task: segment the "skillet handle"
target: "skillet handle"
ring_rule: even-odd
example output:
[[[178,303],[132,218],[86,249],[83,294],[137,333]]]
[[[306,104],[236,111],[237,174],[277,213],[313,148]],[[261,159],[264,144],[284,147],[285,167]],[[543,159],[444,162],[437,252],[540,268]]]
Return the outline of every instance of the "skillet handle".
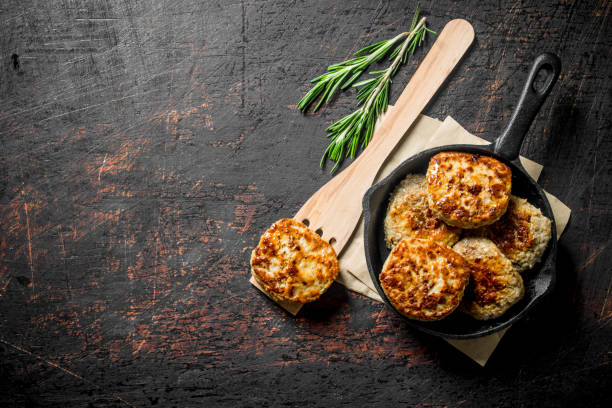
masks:
[[[561,63],[559,59],[556,55],[549,53],[545,53],[538,56],[531,67],[527,81],[521,94],[520,98],[507,127],[501,136],[497,138],[494,144],[494,152],[508,160],[512,161],[518,158],[523,140],[541,106],[552,89],[558,78],[561,68]],[[542,87],[537,90],[535,86],[535,80],[539,71],[544,68],[548,68],[550,70]]]

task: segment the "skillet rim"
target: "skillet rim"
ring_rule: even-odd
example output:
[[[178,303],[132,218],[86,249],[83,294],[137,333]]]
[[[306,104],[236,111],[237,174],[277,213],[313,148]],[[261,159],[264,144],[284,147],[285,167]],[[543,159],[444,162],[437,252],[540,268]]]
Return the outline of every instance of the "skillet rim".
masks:
[[[556,281],[556,263],[557,245],[556,224],[550,203],[544,191],[532,177],[525,171],[518,158],[509,160],[493,152],[494,144],[482,145],[459,144],[434,147],[420,152],[410,157],[397,166],[389,175],[369,188],[364,195],[362,202],[364,217],[364,246],[368,270],[377,291],[385,303],[390,307],[412,327],[431,335],[439,337],[457,339],[466,339],[482,337],[499,331],[509,326],[519,320],[548,294],[554,288]],[[388,185],[401,173],[401,178],[394,185],[400,182],[410,171],[410,163],[418,161],[425,157],[430,158],[435,154],[444,151],[460,151],[485,155],[492,157],[510,166],[515,179],[514,173],[517,169],[535,191],[544,205],[540,210],[551,220],[551,238],[545,251],[548,255],[539,262],[538,276],[549,270],[550,278],[547,286],[542,291],[535,294],[534,298],[529,300],[518,313],[503,320],[503,316],[493,320],[502,319],[492,326],[485,323],[490,321],[482,321],[488,328],[465,333],[452,333],[444,332],[427,326],[432,323],[412,320],[403,315],[392,306],[381,287],[378,276],[381,271],[375,271],[372,258],[372,252],[379,249],[370,243],[370,236],[376,234],[376,219],[372,220],[374,211],[372,207],[372,200],[380,190],[387,190],[387,194],[382,203],[388,203],[388,192],[394,189]],[[528,277],[530,280],[536,279],[537,275]],[[452,315],[444,319],[452,318]]]

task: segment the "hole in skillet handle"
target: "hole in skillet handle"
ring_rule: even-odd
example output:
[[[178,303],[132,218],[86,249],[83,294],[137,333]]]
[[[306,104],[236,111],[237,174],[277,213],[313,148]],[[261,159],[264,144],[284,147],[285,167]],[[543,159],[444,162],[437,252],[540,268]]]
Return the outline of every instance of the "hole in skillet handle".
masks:
[[[526,82],[517,104],[509,122],[505,130],[502,134],[495,142],[494,149],[494,153],[499,155],[510,161],[517,163],[520,150],[524,138],[541,106],[554,86],[558,78],[561,68],[561,63],[559,59],[555,54],[545,53],[538,56],[535,60],[531,68]],[[538,78],[539,75],[544,75],[540,72],[544,72],[545,78]],[[543,84],[539,85],[541,79]]]
[[[548,88],[552,78],[551,74],[553,70],[552,66],[548,65],[543,65],[537,73],[533,83],[533,90],[538,94],[543,94],[544,90]]]

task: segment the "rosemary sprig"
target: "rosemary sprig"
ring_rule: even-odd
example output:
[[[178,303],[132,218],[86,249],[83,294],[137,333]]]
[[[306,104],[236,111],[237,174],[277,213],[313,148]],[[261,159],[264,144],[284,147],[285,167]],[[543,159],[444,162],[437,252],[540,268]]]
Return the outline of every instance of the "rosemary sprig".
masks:
[[[328,136],[331,140],[330,144],[324,153],[320,163],[322,167],[326,158],[336,162],[332,172],[336,169],[343,158],[345,148],[348,143],[346,157],[355,158],[358,147],[365,148],[372,137],[376,119],[387,110],[390,84],[393,77],[401,65],[405,64],[409,54],[413,54],[417,47],[421,45],[427,32],[436,34],[425,26],[426,18],[419,19],[420,7],[419,3],[412,20],[410,30],[400,34],[393,38],[370,45],[358,51],[352,59],[328,67],[328,72],[312,80],[316,84],[302,99],[296,107],[304,113],[312,103],[321,96],[313,111],[317,110],[323,102],[327,103],[338,89],[345,89],[351,86],[360,88],[357,95],[359,109],[327,127]],[[395,46],[389,57],[393,62],[387,69],[370,72],[375,77],[353,84],[356,79],[364,72],[371,63],[381,60]]]
[[[375,77],[356,83],[353,87],[361,87],[357,96],[358,104],[362,107],[329,126],[326,130],[331,141],[321,160],[320,164],[322,167],[327,156],[336,163],[331,172],[333,173],[343,158],[344,150],[348,143],[346,157],[354,158],[359,145],[364,149],[372,138],[376,119],[387,110],[389,98],[389,88],[393,77],[401,65],[406,63],[409,54],[413,54],[416,48],[421,45],[427,32],[436,34],[425,26],[426,19],[422,18],[417,24],[418,14],[418,7],[411,26],[404,41],[396,47],[389,57],[393,62],[387,69],[370,72]]]

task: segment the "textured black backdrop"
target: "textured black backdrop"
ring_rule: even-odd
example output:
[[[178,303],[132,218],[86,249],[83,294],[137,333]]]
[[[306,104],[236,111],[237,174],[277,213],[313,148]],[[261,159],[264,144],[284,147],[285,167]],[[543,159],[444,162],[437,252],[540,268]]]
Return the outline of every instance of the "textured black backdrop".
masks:
[[[197,406],[505,406],[509,407],[606,406],[610,403],[612,318],[610,228],[612,216],[611,61],[610,1],[423,1],[423,11],[436,31],[452,18],[467,18],[476,30],[476,45],[425,113],[440,119],[450,114],[474,134],[491,140],[505,127],[533,57],[544,51],[556,52],[563,61],[562,77],[534,123],[521,153],[545,165],[540,184],[573,208],[572,220],[560,243],[557,290],[525,319],[510,330],[484,370],[442,341],[415,332],[383,306],[335,285],[322,300],[306,307],[298,318],[290,318],[248,284],[248,257],[260,233],[273,221],[290,215],[331,176],[317,166],[325,146],[324,127],[354,109],[354,91],[346,92],[315,115],[300,115],[294,107],[313,77],[366,44],[390,37],[408,28],[416,1],[122,1],[118,0],[64,1],[2,0],[0,12],[0,405],[8,407]],[[393,102],[422,58],[422,49],[395,78],[392,93]]]

